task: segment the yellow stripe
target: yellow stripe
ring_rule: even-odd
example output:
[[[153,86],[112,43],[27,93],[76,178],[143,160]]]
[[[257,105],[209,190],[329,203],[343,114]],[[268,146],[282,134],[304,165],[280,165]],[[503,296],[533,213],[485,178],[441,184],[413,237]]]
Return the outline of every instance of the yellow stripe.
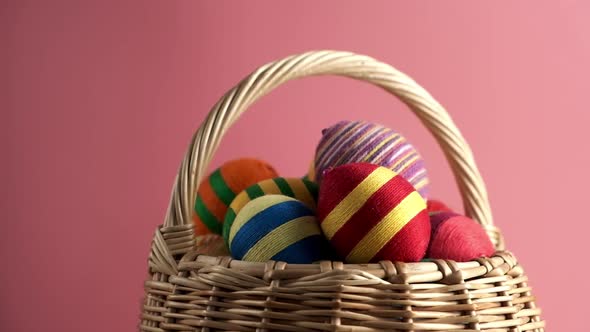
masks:
[[[360,137],[356,139],[355,140],[355,144],[359,142],[362,142],[367,137],[368,137],[375,132],[381,129],[381,128],[376,126],[371,128],[368,131]],[[338,159],[332,164],[335,165],[339,165],[345,162],[344,157],[346,157],[349,155],[346,153],[342,153]],[[350,155],[349,158],[355,157],[358,152],[353,153],[351,157]]]
[[[425,187],[429,182],[428,178],[425,178],[423,179],[415,185],[415,189],[418,190],[419,190]]]
[[[233,211],[237,213],[239,211],[249,202],[250,202],[250,199],[247,193],[247,192],[244,191],[239,194],[234,199],[230,205],[230,208],[234,210]]]
[[[368,262],[410,221],[420,212],[426,208],[426,204],[423,198],[415,191],[413,191],[393,209],[376,225],[372,228],[354,248],[349,254],[346,259],[347,262],[356,263]]]
[[[314,158],[311,162],[308,171],[307,176],[310,181],[314,181],[316,180],[315,167],[315,157]]]
[[[295,194],[295,198],[307,204],[311,208],[315,210],[316,206],[315,200],[304,184],[301,179],[285,179]],[[280,189],[272,179],[268,179],[258,183],[258,185],[265,194],[266,195],[281,194]],[[249,202],[251,201],[247,193],[243,191],[234,199],[230,205],[231,208],[237,213]]]
[[[295,195],[295,198],[301,201],[307,205],[314,210],[316,209],[316,204],[315,200],[301,179],[294,179],[292,180],[287,180],[287,181]]]
[[[407,163],[406,160],[408,160],[408,157],[412,155],[413,152],[408,152],[408,154],[409,155],[405,156],[396,163],[388,167],[395,170],[399,165],[403,163],[404,165],[405,166],[401,169],[398,169],[397,172],[400,173],[405,169],[411,165],[408,161]],[[417,155],[413,157],[409,159],[409,160],[413,162],[414,160],[418,159],[418,156]]]
[[[403,144],[405,143],[405,138],[401,136],[398,136],[398,137],[395,141],[390,143],[390,147],[388,149],[384,149],[379,155],[375,156],[375,158],[382,158],[383,155],[389,153],[390,150],[399,148]]]
[[[328,141],[324,142],[321,150],[317,151],[316,156],[316,158],[323,153],[327,148],[331,146],[338,136],[338,134],[342,131],[337,131],[336,134],[332,135],[332,137],[330,137]],[[348,129],[346,134],[345,136],[340,138],[341,140],[345,140],[347,138],[351,135],[355,133],[358,128],[365,124],[362,122],[358,122],[351,127],[353,128]],[[342,128],[345,128],[349,125],[347,124]]]
[[[372,196],[382,185],[396,176],[396,173],[384,167],[378,167],[351,191],[326,217],[322,222],[322,229],[325,235],[330,240],[342,226],[364,205],[368,198]]]
[[[259,200],[259,204],[249,204],[240,210],[235,219],[230,230],[229,238],[228,243],[229,241],[230,245],[234,237],[244,224],[257,214],[266,209],[278,203],[294,199],[281,195],[268,195],[257,198]]]
[[[408,178],[407,179],[408,182],[413,183],[414,180],[425,174],[426,170],[423,168],[416,172],[411,174],[412,176]]]
[[[258,183],[259,186],[266,195],[271,194],[281,194],[280,188],[277,185],[273,179],[268,179]]]
[[[381,147],[389,142],[395,138],[396,138],[399,140],[401,137],[397,134],[396,134],[389,137],[385,140],[384,140],[373,149],[363,160],[365,162],[369,160]],[[391,143],[394,144],[396,144],[396,142]]]
[[[403,162],[404,163],[403,168],[402,168],[397,172],[401,173],[406,169],[410,167],[415,161],[419,159],[419,157],[420,156],[416,155],[415,156],[407,160],[408,161],[401,160],[393,166],[391,168],[393,169]]]
[[[248,251],[244,256],[243,259],[247,261],[252,261],[263,262],[269,260],[274,256],[291,245],[309,236],[321,234],[317,220],[314,216],[304,216],[292,220],[276,228],[267,234],[252,247]]]

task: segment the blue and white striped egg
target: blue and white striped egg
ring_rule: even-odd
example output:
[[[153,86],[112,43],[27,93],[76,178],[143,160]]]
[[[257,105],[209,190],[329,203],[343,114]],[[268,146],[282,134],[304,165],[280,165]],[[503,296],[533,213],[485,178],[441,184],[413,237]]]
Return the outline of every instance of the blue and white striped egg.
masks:
[[[230,251],[233,257],[240,260],[262,262],[270,260],[282,261],[294,264],[301,264],[312,263],[324,259],[329,259],[329,245],[322,233],[317,219],[313,211],[304,203],[288,196],[280,195],[265,195],[248,202],[238,213],[231,227],[228,242]]]

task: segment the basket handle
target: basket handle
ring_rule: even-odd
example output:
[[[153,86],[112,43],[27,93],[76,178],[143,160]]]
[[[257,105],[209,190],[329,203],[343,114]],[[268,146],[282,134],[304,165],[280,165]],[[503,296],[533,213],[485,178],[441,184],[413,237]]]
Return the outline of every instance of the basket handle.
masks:
[[[479,222],[485,228],[498,249],[503,249],[503,242],[499,230],[493,226],[492,216],[485,185],[476,165],[470,148],[447,112],[430,94],[409,77],[389,65],[367,56],[347,52],[329,51],[314,51],[292,56],[264,65],[255,71],[226,93],[214,106],[192,139],[177,176],[164,226],[168,227],[192,224],[191,216],[196,193],[196,187],[204,176],[211,159],[227,129],[234,123],[244,111],[258,99],[287,81],[309,76],[324,75],[338,75],[368,82],[380,87],[396,96],[406,104],[429,130],[442,148],[450,165],[461,193],[466,214]]]

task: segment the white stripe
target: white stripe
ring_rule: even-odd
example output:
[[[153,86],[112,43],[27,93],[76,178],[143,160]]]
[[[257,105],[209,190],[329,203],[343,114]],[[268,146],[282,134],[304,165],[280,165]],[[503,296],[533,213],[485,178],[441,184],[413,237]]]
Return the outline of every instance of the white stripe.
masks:
[[[330,150],[324,157],[320,165],[332,166],[332,159],[334,159],[336,154],[341,151],[342,147],[351,142],[355,138],[356,133],[350,133],[349,136],[336,142],[337,144],[333,146]],[[365,123],[356,128],[355,131],[363,131],[370,125],[367,123]]]
[[[392,166],[393,161],[402,154],[411,149],[411,146],[406,142],[399,150],[394,153],[392,157],[391,157],[385,162],[383,164],[388,166]]]

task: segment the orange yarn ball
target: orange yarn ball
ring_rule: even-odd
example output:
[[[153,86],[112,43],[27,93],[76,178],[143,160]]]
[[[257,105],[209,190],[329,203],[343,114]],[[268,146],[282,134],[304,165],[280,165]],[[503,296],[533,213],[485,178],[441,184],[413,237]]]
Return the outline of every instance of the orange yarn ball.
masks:
[[[208,177],[201,182],[197,194],[194,210],[193,221],[195,225],[195,231],[197,235],[201,235],[213,233],[218,234],[222,234],[222,224],[229,206],[237,194],[250,186],[263,180],[273,178],[279,176],[274,168],[264,161],[251,158],[243,158],[229,161],[216,170]]]

